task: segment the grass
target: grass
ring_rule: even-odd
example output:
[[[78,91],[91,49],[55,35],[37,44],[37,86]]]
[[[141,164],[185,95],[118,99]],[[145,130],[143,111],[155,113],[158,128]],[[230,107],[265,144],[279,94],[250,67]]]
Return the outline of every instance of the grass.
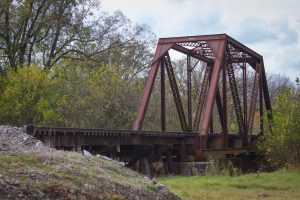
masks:
[[[270,199],[274,200],[283,199],[296,200],[300,199],[300,169],[296,170],[285,170],[269,173],[251,174],[233,177],[227,176],[194,176],[190,177],[176,176],[163,178],[159,178],[159,182],[168,186],[171,190],[184,199],[188,200],[211,199],[235,200],[242,199]]]
[[[0,156],[0,162],[7,164],[16,163],[20,163],[26,165],[34,165],[38,163],[39,162],[35,159],[31,157],[22,155],[17,155],[15,156]]]
[[[86,179],[89,179],[90,184],[95,185],[107,186],[109,182],[126,185],[133,185],[140,188],[142,184],[144,188],[146,188],[145,181],[139,177],[129,169],[119,167],[105,160],[94,157],[84,157],[78,154],[70,152],[60,152],[54,151],[45,153],[33,152],[24,154],[10,155],[11,156],[0,155],[0,174],[3,174],[12,176],[19,173],[21,171],[28,173],[33,170],[38,172],[44,176],[54,176],[61,181],[71,182],[80,186],[80,187],[86,183]]]
[[[26,166],[29,169],[34,169],[44,173],[47,173],[55,175],[62,178],[73,180],[79,182],[83,179],[82,177],[74,175],[70,173],[66,172],[63,171],[59,172],[46,165],[43,165],[42,162],[41,158],[37,158],[32,155],[27,155],[23,154],[25,155],[5,156],[0,156],[0,167],[8,169],[17,168],[21,168],[25,169]]]

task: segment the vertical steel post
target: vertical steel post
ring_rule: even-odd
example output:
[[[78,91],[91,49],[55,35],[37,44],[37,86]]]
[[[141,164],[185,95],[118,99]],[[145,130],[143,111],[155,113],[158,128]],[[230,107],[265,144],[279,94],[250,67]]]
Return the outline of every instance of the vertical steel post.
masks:
[[[222,139],[222,144],[223,148],[228,148],[228,126],[227,109],[227,85],[226,74],[227,68],[226,70],[227,64],[226,55],[224,58],[224,63],[222,69],[222,88],[223,106],[223,122]]]
[[[213,133],[214,132],[213,121],[213,110],[212,113],[210,123],[210,133]]]
[[[192,73],[191,62],[191,56],[189,55],[187,55],[187,91],[188,103],[187,107],[188,105],[188,131],[191,132],[192,130],[192,93],[191,95],[192,91],[191,74]]]
[[[262,78],[262,66],[260,69],[259,84],[259,101],[260,117],[260,135],[262,135],[264,130],[264,121],[263,117],[264,113],[263,108],[264,108],[263,103],[263,87],[262,83],[263,85]]]
[[[165,157],[166,155],[166,160],[168,171],[170,174],[174,174],[173,158],[172,155],[172,146],[169,146],[167,150],[166,149]]]
[[[186,162],[187,158],[186,151],[186,145],[185,140],[182,140],[180,146],[180,161],[182,162]]]
[[[242,68],[243,74],[243,103],[244,119],[244,129],[245,133],[243,134],[248,135],[248,126],[247,122],[248,124],[247,115],[247,72],[246,63],[244,60]]]
[[[210,119],[210,123],[209,132],[212,133],[214,132],[213,128],[213,124],[214,110],[214,101],[216,100],[213,100],[212,110]],[[209,76],[209,86],[211,83],[211,79],[212,73],[210,73]],[[216,99],[218,88],[218,84],[216,87],[216,92],[215,99]]]
[[[223,115],[223,107],[222,100],[219,88],[217,88],[216,99],[216,103],[219,116],[220,122],[222,129],[223,131],[223,125],[224,127],[223,122],[224,122],[223,117],[224,113]]]
[[[160,62],[161,72],[161,77],[160,75],[161,81],[161,131],[166,131],[166,110],[165,93],[165,69],[164,62]]]

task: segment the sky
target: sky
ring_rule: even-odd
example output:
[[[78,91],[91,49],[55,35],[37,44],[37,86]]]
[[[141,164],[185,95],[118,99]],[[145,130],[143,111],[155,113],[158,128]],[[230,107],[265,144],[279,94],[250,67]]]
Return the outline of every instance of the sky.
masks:
[[[102,9],[111,12],[118,10],[122,11],[126,16],[136,23],[143,24],[147,24],[152,30],[156,34],[157,38],[195,35],[214,34],[225,33],[249,47],[263,56],[265,67],[267,72],[278,73],[288,76],[293,81],[300,76],[300,0],[249,0],[245,1],[241,0],[102,0]]]

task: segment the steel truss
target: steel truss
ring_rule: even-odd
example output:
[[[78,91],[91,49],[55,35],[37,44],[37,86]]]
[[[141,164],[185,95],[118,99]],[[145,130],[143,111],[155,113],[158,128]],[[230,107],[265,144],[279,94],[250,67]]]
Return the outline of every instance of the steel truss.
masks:
[[[197,132],[199,137],[195,145],[196,156],[201,156],[202,152],[207,146],[207,134],[210,134],[214,130],[212,120],[214,103],[216,103],[219,116],[219,122],[222,128],[221,134],[222,142],[222,148],[230,148],[228,141],[228,126],[230,118],[228,112],[228,100],[230,93],[235,110],[236,122],[238,126],[238,134],[241,134],[242,142],[241,147],[247,147],[251,145],[251,138],[256,110],[256,108],[260,108],[258,114],[260,118],[260,133],[263,133],[263,108],[265,108],[268,118],[272,120],[272,112],[265,72],[262,56],[225,34],[213,35],[193,36],[169,38],[160,38],[157,47],[151,66],[144,90],[139,102],[137,115],[133,125],[133,130],[141,130],[148,104],[152,91],[157,72],[160,67],[161,76],[161,131],[166,131],[165,98],[165,71],[167,72],[179,119],[183,133],[190,132]],[[182,53],[187,56],[186,62],[187,70],[187,118],[186,118],[181,98],[176,81],[176,75],[174,71],[169,53],[171,49]],[[195,59],[202,62],[206,63],[196,102],[194,112],[193,111],[192,87],[191,74],[194,73],[191,64],[191,59]],[[239,66],[242,70],[242,91],[239,93],[237,85],[237,78],[239,74],[236,74],[234,67]],[[254,71],[253,84],[250,95],[248,93],[248,82],[247,72],[251,67]],[[259,105],[256,104],[259,93]],[[249,102],[248,96],[251,97]],[[218,78],[222,78],[221,82]]]

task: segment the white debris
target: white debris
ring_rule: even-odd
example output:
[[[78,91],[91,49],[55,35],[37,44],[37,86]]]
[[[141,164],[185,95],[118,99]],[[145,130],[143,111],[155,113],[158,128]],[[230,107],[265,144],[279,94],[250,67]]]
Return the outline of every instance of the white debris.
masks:
[[[164,188],[166,186],[164,185],[159,183],[155,183],[157,184],[154,184],[154,186],[156,190],[160,190]]]
[[[36,145],[34,146],[39,148],[44,146],[44,144],[40,141],[39,141],[35,144]]]
[[[86,150],[83,150],[83,155],[87,157],[91,157],[93,155],[91,153]]]
[[[126,163],[125,165],[125,162],[122,162],[115,160],[103,155],[97,154],[96,157],[104,159],[110,161],[115,164],[122,167],[125,167]]]
[[[114,159],[109,158],[109,157],[98,154],[95,156],[98,157],[102,158],[106,160],[112,161]]]

